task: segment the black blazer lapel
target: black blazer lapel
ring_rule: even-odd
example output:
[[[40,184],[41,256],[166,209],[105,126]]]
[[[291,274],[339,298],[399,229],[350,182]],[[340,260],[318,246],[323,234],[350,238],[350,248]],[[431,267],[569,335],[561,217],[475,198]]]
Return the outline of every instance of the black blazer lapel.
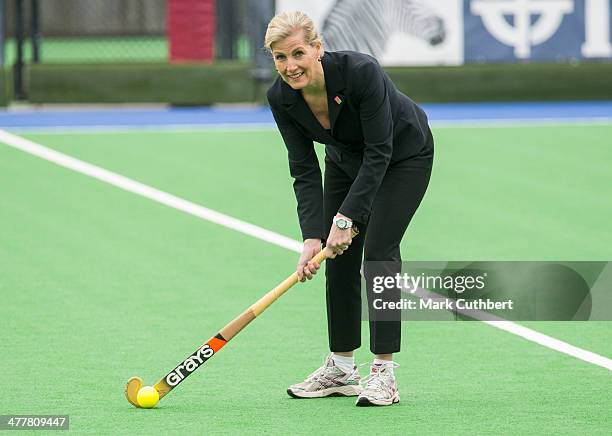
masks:
[[[281,83],[282,101],[285,106],[292,117],[297,120],[316,136],[325,139],[324,143],[335,143],[333,136],[323,128],[307,105],[299,91],[296,91],[283,81]],[[322,65],[324,70],[327,99],[331,131],[333,135],[335,123],[344,105],[346,105],[346,98],[344,93],[345,87],[345,83],[341,71],[328,54],[325,54],[322,59]]]
[[[331,136],[321,125],[305,102],[300,92],[296,91],[283,81],[281,87],[282,91],[283,103],[291,116],[306,128],[308,132],[312,132],[313,136],[325,139],[324,143],[328,143],[334,140]]]
[[[342,108],[346,103],[346,98],[344,93],[345,87],[345,83],[342,75],[337,65],[333,61],[329,55],[325,54],[322,59],[322,63],[324,71],[327,95],[331,129],[333,134],[335,123],[340,113]]]

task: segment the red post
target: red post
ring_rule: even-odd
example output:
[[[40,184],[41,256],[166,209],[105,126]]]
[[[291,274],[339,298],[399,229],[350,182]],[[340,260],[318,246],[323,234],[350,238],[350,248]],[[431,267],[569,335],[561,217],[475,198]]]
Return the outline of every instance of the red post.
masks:
[[[167,0],[167,34],[169,45],[169,58],[171,63],[187,62],[210,61],[214,60],[215,26],[215,0]]]

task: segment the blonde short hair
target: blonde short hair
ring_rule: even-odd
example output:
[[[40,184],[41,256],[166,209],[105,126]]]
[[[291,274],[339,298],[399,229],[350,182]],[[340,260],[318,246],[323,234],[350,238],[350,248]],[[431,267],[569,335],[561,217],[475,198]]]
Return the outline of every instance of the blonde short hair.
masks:
[[[264,45],[265,49],[271,53],[273,44],[286,38],[298,30],[304,30],[304,37],[307,44],[313,46],[318,43],[322,45],[322,40],[311,18],[303,12],[299,11],[292,11],[290,12],[283,12],[278,14],[269,22],[265,36]],[[324,54],[322,49],[321,54]]]

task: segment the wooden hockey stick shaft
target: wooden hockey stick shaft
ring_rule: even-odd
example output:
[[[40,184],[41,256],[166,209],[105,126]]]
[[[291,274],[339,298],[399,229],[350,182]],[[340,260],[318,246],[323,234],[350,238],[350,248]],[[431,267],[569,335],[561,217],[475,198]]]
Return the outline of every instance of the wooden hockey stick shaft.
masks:
[[[296,271],[288,277],[253,304],[219,331],[219,333],[210,339],[154,385],[161,399],[179,384],[187,377],[215,354],[228,342],[280,297],[298,282],[298,277]],[[140,407],[136,398],[138,391],[142,385],[142,380],[138,377],[133,377],[126,383],[125,394],[128,401],[136,407]],[[332,255],[330,248],[325,248],[313,257],[312,261],[320,264]],[[352,232],[353,237],[357,236],[358,230],[354,228]]]

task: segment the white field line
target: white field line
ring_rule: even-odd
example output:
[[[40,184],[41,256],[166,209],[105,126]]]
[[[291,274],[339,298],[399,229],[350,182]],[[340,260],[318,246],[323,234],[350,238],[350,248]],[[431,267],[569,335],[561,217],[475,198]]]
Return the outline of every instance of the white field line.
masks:
[[[77,159],[4,131],[0,129],[0,141],[10,146],[72,170],[105,182],[117,187],[206,220],[271,243],[275,245],[295,251],[301,252],[302,244],[292,239],[254,225],[223,214],[188,201],[115,173]]]
[[[485,323],[494,327],[524,338],[530,341],[590,363],[607,369],[612,371],[612,360],[603,356],[597,354],[580,348],[567,343],[510,321],[482,321]]]
[[[610,117],[590,117],[581,118],[577,117],[573,118],[569,117],[565,118],[535,118],[481,119],[440,120],[435,120],[430,123],[432,127],[441,128],[493,128],[516,127],[545,127],[568,126],[591,126],[608,125],[612,124],[612,116]]]
[[[135,132],[190,132],[213,131],[225,132],[232,131],[267,131],[276,130],[276,126],[273,122],[267,123],[228,123],[194,124],[140,124],[118,125],[85,125],[81,126],[75,125],[67,126],[63,125],[47,126],[5,126],[4,129],[13,133],[52,134],[91,133],[112,133]]]
[[[50,134],[107,133],[118,133],[138,131],[155,132],[190,132],[213,131],[223,132],[230,131],[277,131],[276,125],[272,122],[263,122],[261,123],[222,123],[200,124],[162,124],[99,125],[69,126],[65,125],[47,126],[5,126],[4,129],[15,133]],[[612,117],[574,118],[566,118],[484,119],[436,120],[429,121],[433,128],[496,128],[528,126],[533,127],[552,127],[569,125],[574,126],[595,126],[612,124]]]
[[[603,356],[574,346],[523,326],[494,315],[485,311],[477,310],[460,309],[456,308],[454,300],[448,298],[423,288],[418,288],[413,291],[408,288],[402,291],[412,293],[424,300],[433,300],[439,302],[444,302],[446,307],[450,307],[459,313],[499,329],[513,334],[546,347],[577,358],[612,371],[612,360]]]
[[[117,187],[206,220],[212,222],[298,253],[301,252],[302,246],[300,242],[254,225],[234,218],[193,203],[94,165],[85,162],[48,148],[26,139],[17,136],[0,129],[0,141],[7,145],[77,172],[105,182]],[[486,324],[519,336],[530,341],[551,349],[607,369],[612,371],[612,360],[600,355],[582,349],[509,321],[499,321],[483,320]]]

